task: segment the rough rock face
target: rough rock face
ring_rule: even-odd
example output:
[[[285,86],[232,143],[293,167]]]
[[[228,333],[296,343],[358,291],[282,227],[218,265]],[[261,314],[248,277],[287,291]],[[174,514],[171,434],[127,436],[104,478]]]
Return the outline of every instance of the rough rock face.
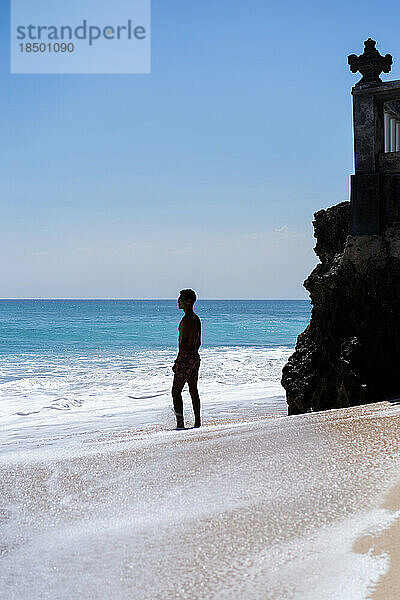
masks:
[[[321,261],[303,284],[309,292],[313,306],[310,324],[298,338],[295,351],[283,369],[282,384],[286,391],[289,415],[332,408],[345,407],[400,396],[400,225],[388,228],[380,235],[349,236],[350,220],[350,204],[345,202],[315,213],[314,229],[317,240],[315,251]]]

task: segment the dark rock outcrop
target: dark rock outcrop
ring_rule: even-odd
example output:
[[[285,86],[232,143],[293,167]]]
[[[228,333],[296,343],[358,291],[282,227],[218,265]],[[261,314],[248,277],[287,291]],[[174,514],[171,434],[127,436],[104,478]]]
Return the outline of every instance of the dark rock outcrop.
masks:
[[[395,225],[383,231],[381,235],[350,236],[350,204],[346,202],[315,213],[314,229],[317,240],[315,251],[321,261],[303,284],[309,292],[313,306],[310,324],[298,338],[295,351],[283,369],[282,384],[286,391],[289,414],[344,407],[382,400],[400,395],[400,226]]]

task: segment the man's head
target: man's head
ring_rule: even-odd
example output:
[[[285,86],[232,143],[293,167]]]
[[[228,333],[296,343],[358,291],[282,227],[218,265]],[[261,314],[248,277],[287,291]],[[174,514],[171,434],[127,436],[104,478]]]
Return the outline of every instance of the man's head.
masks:
[[[185,289],[180,291],[180,294],[178,300],[178,305],[179,309],[188,310],[192,309],[195,302],[197,298],[196,293],[191,289]]]

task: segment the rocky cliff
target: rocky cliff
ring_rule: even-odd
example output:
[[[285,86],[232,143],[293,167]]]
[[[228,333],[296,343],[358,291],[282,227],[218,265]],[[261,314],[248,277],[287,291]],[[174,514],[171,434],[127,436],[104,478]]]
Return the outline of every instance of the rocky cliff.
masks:
[[[298,338],[295,351],[283,369],[282,384],[286,391],[289,414],[294,414],[350,406],[400,396],[400,225],[388,228],[378,235],[349,236],[350,220],[350,204],[345,202],[314,214],[314,228],[317,241],[315,251],[321,261],[303,284],[310,294],[313,307],[310,324]]]

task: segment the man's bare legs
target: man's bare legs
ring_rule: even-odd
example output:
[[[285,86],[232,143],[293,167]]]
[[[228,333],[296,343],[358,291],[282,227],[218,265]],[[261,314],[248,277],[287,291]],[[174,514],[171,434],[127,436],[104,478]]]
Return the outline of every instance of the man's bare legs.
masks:
[[[197,385],[198,377],[198,369],[196,369],[191,378],[188,382],[189,387],[189,391],[192,401],[193,410],[195,419],[194,427],[201,427],[200,406],[200,399]]]
[[[183,405],[182,394],[182,390],[186,381],[180,378],[175,375],[172,388],[172,395],[175,414],[177,421],[177,428],[184,428]],[[198,368],[194,369],[188,381],[189,391],[192,401],[193,410],[195,419],[194,427],[201,427],[200,406],[200,399],[197,385],[198,377]]]
[[[182,390],[186,381],[178,379],[175,375],[173,383],[172,390],[173,405],[177,422],[177,428],[179,429],[184,428],[183,406],[182,395]]]

